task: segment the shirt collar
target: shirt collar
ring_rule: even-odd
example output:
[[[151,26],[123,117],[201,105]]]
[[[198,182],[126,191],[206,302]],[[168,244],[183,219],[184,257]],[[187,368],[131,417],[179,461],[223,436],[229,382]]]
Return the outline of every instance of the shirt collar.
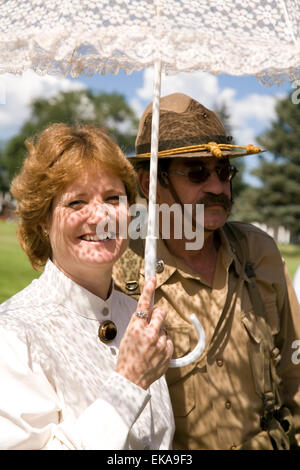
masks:
[[[177,258],[171,254],[166,245],[162,239],[157,239],[157,258],[161,259],[164,263],[164,269],[162,273],[157,273],[156,277],[157,283],[157,288],[166,282],[176,270],[183,278],[188,278],[199,279],[202,283],[207,284],[201,277],[201,276],[194,272],[186,265]],[[238,263],[225,234],[224,233],[222,228],[216,231],[220,238],[220,247],[218,253],[218,258],[217,262],[218,272],[227,273],[232,262]],[[224,284],[219,277],[215,278],[213,287],[217,287],[220,283]],[[144,260],[141,266],[141,274],[144,275]],[[221,277],[224,278],[223,274]]]
[[[104,300],[92,293],[69,278],[52,263],[52,261],[48,260],[43,273],[39,278],[40,282],[47,284],[49,290],[49,285],[53,286],[50,295],[52,301],[84,317],[89,319],[101,321],[104,319],[110,319],[111,315],[112,300],[114,295],[114,286],[112,280],[109,297],[105,300]]]
[[[176,259],[172,256],[167,247],[162,239],[157,239],[157,259],[163,260],[164,266],[164,270],[160,273],[156,273],[156,288],[158,288],[168,280],[177,269]],[[144,278],[145,276],[144,256],[141,264],[140,273]]]

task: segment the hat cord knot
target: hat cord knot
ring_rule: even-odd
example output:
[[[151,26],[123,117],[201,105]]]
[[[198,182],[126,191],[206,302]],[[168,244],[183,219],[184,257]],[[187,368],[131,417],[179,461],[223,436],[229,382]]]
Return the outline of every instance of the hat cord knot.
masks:
[[[214,156],[218,158],[222,158],[222,152],[220,148],[219,147],[220,144],[218,144],[214,142],[208,142],[210,143],[206,144],[206,149],[210,151],[212,154]]]

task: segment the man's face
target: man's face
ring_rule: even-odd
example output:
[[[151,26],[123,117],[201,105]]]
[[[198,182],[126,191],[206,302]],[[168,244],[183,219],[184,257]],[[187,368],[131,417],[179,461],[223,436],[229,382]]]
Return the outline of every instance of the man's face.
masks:
[[[196,158],[174,158],[169,166],[168,177],[178,197],[182,204],[204,204],[204,225],[206,231],[214,231],[224,225],[230,213],[232,205],[231,198],[231,190],[230,181],[221,181],[216,170],[231,165],[227,159],[222,160],[212,157]],[[168,187],[164,187],[158,183],[157,202],[159,204],[166,203],[170,205],[174,204],[174,199]],[[210,173],[205,181],[201,182],[192,182],[188,176],[179,173],[187,173],[192,170],[199,169],[204,166]]]

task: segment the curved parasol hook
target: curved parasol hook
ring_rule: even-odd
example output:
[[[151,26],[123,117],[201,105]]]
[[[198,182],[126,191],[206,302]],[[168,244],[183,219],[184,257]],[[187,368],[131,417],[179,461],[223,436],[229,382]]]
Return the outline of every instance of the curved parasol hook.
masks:
[[[205,348],[206,339],[204,330],[200,322],[194,313],[190,317],[191,322],[193,323],[198,333],[198,342],[196,346],[190,353],[185,356],[181,358],[175,359],[171,359],[169,366],[171,368],[183,367],[195,361],[200,357],[203,352]]]

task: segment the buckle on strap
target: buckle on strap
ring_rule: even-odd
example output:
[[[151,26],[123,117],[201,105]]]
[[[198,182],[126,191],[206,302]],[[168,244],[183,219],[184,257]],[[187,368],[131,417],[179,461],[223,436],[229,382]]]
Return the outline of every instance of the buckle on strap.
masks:
[[[255,274],[252,263],[248,262],[247,262],[245,266],[245,270],[246,274],[249,279],[254,278],[255,278]]]

